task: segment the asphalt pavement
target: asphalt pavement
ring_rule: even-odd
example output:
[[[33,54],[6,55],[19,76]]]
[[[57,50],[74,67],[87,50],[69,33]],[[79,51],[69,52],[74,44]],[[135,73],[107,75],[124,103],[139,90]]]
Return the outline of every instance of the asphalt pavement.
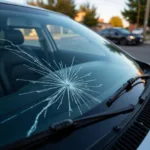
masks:
[[[145,62],[150,63],[150,44],[141,44],[143,45],[133,46],[122,46],[123,49],[132,55],[136,58],[137,58]]]
[[[121,48],[122,48],[129,53],[135,57],[145,62],[150,63],[150,43],[148,44],[144,44],[136,46],[135,45],[133,46],[121,46]],[[40,44],[36,42],[38,41],[36,40],[26,40],[24,44],[31,45],[36,46],[34,45],[38,46]],[[72,47],[72,43],[76,48],[77,49],[81,50],[82,49],[82,45],[84,44],[80,44],[79,46],[78,42],[79,43],[78,41],[76,45],[75,39],[73,44],[73,42],[71,42],[71,46],[70,48]],[[62,45],[66,42],[62,42],[60,40],[56,40],[57,46],[60,47],[58,46],[63,47],[61,46],[65,47],[65,45]],[[92,44],[90,43],[85,43],[89,45],[87,46],[90,50],[90,52],[92,48]],[[67,42],[70,43],[68,40]]]

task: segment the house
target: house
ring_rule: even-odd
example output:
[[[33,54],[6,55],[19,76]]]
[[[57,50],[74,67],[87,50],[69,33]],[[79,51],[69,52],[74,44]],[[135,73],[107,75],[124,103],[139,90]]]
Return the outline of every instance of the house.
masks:
[[[78,12],[75,18],[74,17],[75,21],[80,22],[82,22],[84,20],[84,16],[87,14],[84,12]]]
[[[106,23],[102,22],[104,23],[99,23],[100,28],[102,29],[111,28],[113,26],[109,23]]]

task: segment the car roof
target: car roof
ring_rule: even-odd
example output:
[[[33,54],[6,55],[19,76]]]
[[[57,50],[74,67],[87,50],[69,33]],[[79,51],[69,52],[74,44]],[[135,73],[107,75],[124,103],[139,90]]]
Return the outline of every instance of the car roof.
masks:
[[[42,8],[34,6],[29,5],[27,4],[23,4],[14,2],[6,1],[7,0],[3,1],[5,0],[0,0],[0,4],[14,5],[15,6],[23,7],[35,9],[43,11],[47,11],[47,12],[59,15],[69,17],[67,15],[59,13],[60,12],[54,12],[56,11],[49,10]]]

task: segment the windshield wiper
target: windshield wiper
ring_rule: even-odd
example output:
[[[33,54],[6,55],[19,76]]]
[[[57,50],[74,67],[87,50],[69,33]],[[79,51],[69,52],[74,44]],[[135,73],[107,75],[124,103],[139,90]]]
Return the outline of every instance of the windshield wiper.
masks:
[[[74,131],[78,129],[83,128],[92,124],[117,116],[121,114],[125,114],[133,111],[134,109],[134,105],[129,105],[129,106],[119,109],[109,111],[85,117],[74,120],[70,119],[63,120],[63,121],[52,124],[49,129],[43,132],[41,132],[32,136],[28,137],[24,139],[4,147],[4,149],[32,149],[36,147],[38,148],[39,147],[44,144],[52,142],[52,143],[60,140],[68,136]]]
[[[130,91],[128,90],[132,89],[132,87],[133,83],[134,83],[139,79],[141,78],[142,79],[150,78],[150,75],[146,74],[144,75],[138,76],[130,79],[124,84],[123,85],[123,86],[116,91],[114,95],[112,95],[106,103],[106,104],[109,108],[117,99],[122,93],[122,92],[126,91]]]

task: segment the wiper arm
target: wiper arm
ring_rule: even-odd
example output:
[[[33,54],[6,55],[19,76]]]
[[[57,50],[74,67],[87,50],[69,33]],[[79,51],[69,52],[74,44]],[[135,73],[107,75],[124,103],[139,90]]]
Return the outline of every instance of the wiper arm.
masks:
[[[38,147],[38,149],[41,145],[52,142],[55,142],[62,139],[70,134],[74,131],[81,128],[85,127],[91,124],[105,120],[119,115],[121,114],[125,114],[133,111],[134,109],[134,105],[129,105],[129,106],[119,109],[109,111],[93,115],[89,116],[74,120],[68,119],[52,124],[49,129],[45,131],[29,137],[25,139],[19,141],[13,144],[7,145],[9,146],[4,147],[4,149],[32,149],[36,147]]]
[[[150,75],[146,74],[144,75],[138,76],[130,79],[118,90],[116,91],[114,95],[110,97],[110,98],[106,103],[106,104],[109,108],[117,99],[123,91],[127,91],[131,89],[133,84],[134,83],[139,79],[141,78],[142,79],[150,78]]]
[[[125,114],[130,112],[134,110],[134,105],[130,105],[128,106],[120,109],[114,110],[113,110],[106,112],[101,113],[89,116],[74,120],[69,119],[56,123],[54,123],[51,127],[52,130],[57,132],[58,131],[64,130],[68,128],[73,127],[75,129],[82,128],[80,127],[86,126],[93,123],[94,121],[94,123],[98,121],[98,122],[114,117],[121,114]]]

